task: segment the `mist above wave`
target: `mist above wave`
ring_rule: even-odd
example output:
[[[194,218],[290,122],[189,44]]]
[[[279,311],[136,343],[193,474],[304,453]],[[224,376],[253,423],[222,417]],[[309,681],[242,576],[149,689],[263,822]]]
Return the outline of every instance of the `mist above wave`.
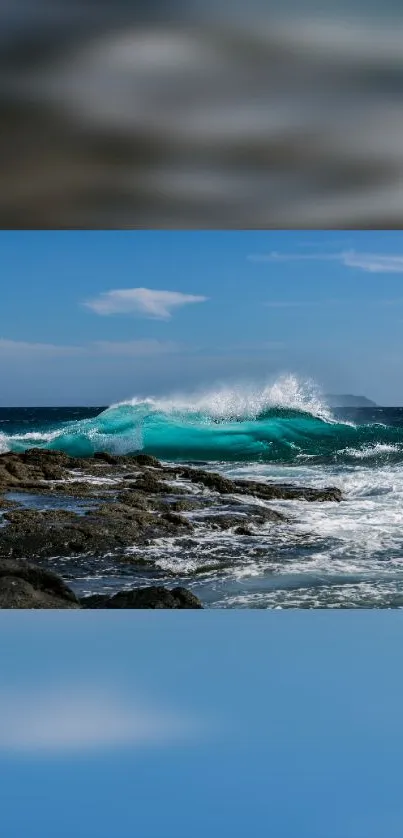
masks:
[[[202,415],[207,419],[227,421],[242,420],[254,420],[262,418],[274,409],[308,413],[325,421],[332,421],[332,415],[316,384],[312,380],[303,381],[292,375],[283,375],[271,384],[259,385],[249,383],[241,383],[237,385],[220,387],[193,394],[179,394],[168,397],[157,398],[153,397],[141,398],[137,397],[112,406],[104,413],[109,414],[119,408],[130,407],[141,408],[145,411],[173,414],[184,413],[184,418],[193,415],[198,418]]]

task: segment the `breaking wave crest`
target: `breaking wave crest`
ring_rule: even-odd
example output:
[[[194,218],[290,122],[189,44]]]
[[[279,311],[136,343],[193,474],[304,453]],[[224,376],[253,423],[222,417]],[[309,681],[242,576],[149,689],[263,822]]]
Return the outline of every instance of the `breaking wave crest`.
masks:
[[[401,429],[377,423],[361,425],[337,421],[323,400],[312,382],[301,382],[293,376],[286,376],[267,387],[242,385],[218,389],[190,396],[177,396],[169,398],[139,398],[113,405],[94,418],[72,421],[50,428],[36,428],[24,434],[0,435],[0,450],[22,451],[34,447],[62,450],[73,456],[88,456],[102,450],[117,454],[127,454],[142,451],[170,460],[298,462],[304,461],[357,463],[359,459],[369,462],[397,462],[403,460],[403,433]]]

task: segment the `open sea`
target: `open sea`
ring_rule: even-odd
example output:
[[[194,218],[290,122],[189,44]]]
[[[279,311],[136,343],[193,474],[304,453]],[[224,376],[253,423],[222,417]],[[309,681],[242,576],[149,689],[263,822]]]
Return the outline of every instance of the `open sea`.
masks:
[[[119,454],[143,451],[166,461],[196,463],[227,476],[317,487],[338,486],[345,496],[341,503],[310,503],[302,501],[272,501],[268,506],[288,513],[288,523],[265,526],[251,537],[202,528],[189,535],[156,540],[146,548],[149,567],[115,563],[111,557],[49,560],[52,567],[64,576],[78,593],[110,591],[144,584],[182,584],[193,590],[207,607],[280,608],[347,608],[364,607],[396,608],[403,607],[403,407],[373,407],[330,410],[318,396],[300,393],[292,379],[268,389],[233,388],[191,397],[137,399],[110,407],[0,408],[0,451],[20,451],[33,446],[62,450],[72,455],[89,456],[100,449]],[[47,505],[46,497],[20,499],[24,503]],[[60,497],[47,502],[62,505]],[[139,549],[133,546],[133,560]]]

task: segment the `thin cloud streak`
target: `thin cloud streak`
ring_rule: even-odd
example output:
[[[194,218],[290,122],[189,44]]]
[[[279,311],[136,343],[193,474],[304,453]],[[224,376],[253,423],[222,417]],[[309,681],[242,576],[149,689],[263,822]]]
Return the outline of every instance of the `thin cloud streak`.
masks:
[[[108,316],[116,314],[139,315],[154,319],[170,319],[174,309],[190,304],[205,302],[208,298],[198,295],[190,295],[179,292],[163,290],[156,290],[145,288],[135,288],[131,289],[119,289],[101,293],[97,298],[84,302],[85,306],[100,316]]]
[[[29,342],[0,339],[0,357],[4,357],[16,359],[39,358],[81,357],[118,357],[137,358],[151,357],[179,352],[184,348],[179,344],[173,341],[160,341],[153,339],[144,339],[124,342],[102,341],[95,341],[87,345],[67,346],[50,344],[30,343]]]
[[[268,254],[252,254],[248,257],[249,261],[258,262],[283,262],[324,261],[337,262],[345,267],[352,268],[356,268],[367,273],[393,273],[403,274],[403,255],[395,254],[379,254],[361,253],[351,250],[338,253],[294,254],[279,253],[274,251]]]
[[[125,357],[152,357],[163,354],[170,353],[177,353],[183,348],[180,344],[173,341],[160,341],[151,339],[149,340],[139,340],[123,342],[102,341],[94,342],[87,350],[89,354],[99,355],[110,357],[122,356]]]
[[[321,305],[328,305],[334,302],[332,301],[289,301],[285,300],[283,301],[267,301],[263,304],[269,308],[281,309],[296,308],[305,307],[309,307]]]
[[[343,263],[348,267],[358,268],[369,273],[403,273],[403,255],[389,255],[367,254],[360,254],[353,251],[343,255]]]
[[[330,299],[316,300],[289,300],[267,301],[263,304],[267,307],[278,309],[296,308],[323,307],[327,306],[350,305],[351,303],[351,299],[346,299],[328,298]]]
[[[51,344],[10,340],[4,338],[0,338],[0,357],[4,356],[9,357],[19,357],[24,358],[28,355],[30,357],[60,357],[80,355],[82,352],[82,347],[78,346],[67,346]]]

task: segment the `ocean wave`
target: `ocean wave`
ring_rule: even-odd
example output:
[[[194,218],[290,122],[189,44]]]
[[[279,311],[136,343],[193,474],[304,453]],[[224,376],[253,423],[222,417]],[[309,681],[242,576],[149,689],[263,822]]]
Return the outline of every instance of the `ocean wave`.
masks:
[[[302,382],[293,376],[284,376],[272,384],[262,387],[245,384],[187,395],[158,398],[136,398],[113,405],[92,418],[65,422],[57,426],[35,428],[26,433],[0,434],[0,451],[22,451],[34,447],[62,450],[73,456],[90,456],[101,449],[116,454],[128,454],[143,451],[166,460],[273,462],[295,464],[307,461],[312,464],[327,463],[392,463],[403,461],[403,429],[378,423],[359,425],[340,421],[334,417],[312,382]]]

